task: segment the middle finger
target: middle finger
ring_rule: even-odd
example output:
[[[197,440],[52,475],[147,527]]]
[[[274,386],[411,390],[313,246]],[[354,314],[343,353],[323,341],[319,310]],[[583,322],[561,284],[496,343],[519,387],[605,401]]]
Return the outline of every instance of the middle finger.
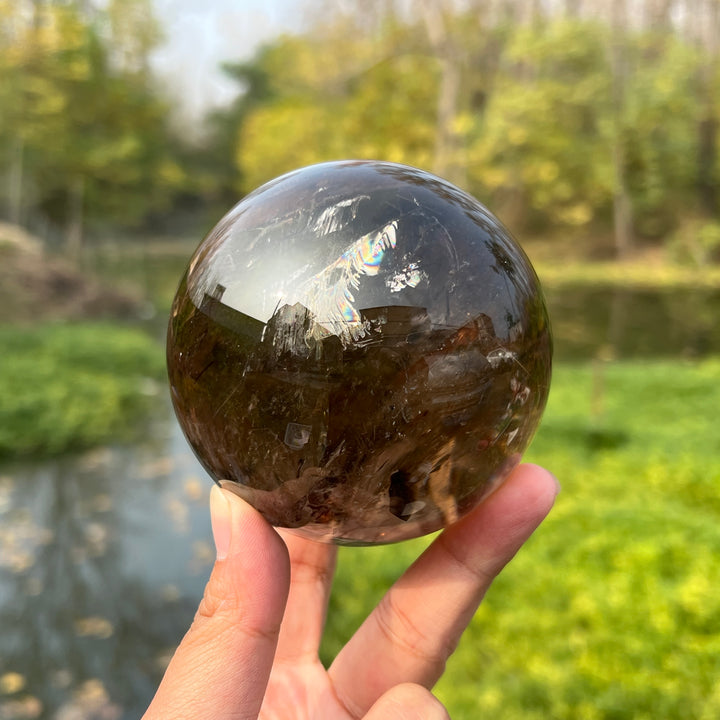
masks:
[[[287,545],[291,567],[291,575],[289,595],[281,627],[276,654],[276,662],[295,662],[316,660],[325,622],[326,613],[336,564],[337,548],[332,545],[309,540],[287,531],[278,528],[279,533]]]

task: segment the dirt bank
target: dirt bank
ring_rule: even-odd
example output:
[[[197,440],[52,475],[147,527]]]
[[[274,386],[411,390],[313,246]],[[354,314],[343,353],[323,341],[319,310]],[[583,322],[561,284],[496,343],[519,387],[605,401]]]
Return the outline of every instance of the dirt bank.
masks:
[[[141,308],[139,300],[104,284],[97,279],[89,276],[64,259],[44,252],[41,241],[17,226],[0,222],[0,323],[21,323],[90,318],[126,318],[136,316]]]

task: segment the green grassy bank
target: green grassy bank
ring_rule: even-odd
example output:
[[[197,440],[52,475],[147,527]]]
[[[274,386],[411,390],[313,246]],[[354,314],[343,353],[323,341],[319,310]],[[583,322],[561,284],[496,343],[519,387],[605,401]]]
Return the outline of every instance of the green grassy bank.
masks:
[[[82,323],[20,327],[0,326],[0,457],[50,455],[88,447],[105,442],[121,441],[132,436],[158,399],[165,370],[162,349],[157,342],[139,330],[111,323]]]
[[[720,401],[720,360],[700,362],[622,363],[604,366],[562,365],[556,368],[548,410],[527,458],[552,468],[564,487],[550,518],[495,583],[452,659],[437,691],[455,719],[491,718],[498,720],[590,720],[687,719],[709,720],[720,716],[720,435],[715,422]],[[324,655],[330,659],[387,586],[427,542],[422,540],[398,546],[342,550]]]

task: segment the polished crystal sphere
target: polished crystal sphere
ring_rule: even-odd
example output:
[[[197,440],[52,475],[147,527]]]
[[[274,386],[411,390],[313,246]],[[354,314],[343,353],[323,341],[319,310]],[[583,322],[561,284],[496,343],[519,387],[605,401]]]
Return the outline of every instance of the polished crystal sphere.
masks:
[[[551,366],[551,333],[539,282],[525,254],[498,220],[477,200],[442,179],[418,169],[385,162],[345,161],[313,165],[273,180],[246,197],[217,224],[193,255],[174,301],[169,326],[167,352],[172,399],[180,425],[201,463],[218,483],[246,499],[274,525],[292,528],[314,539],[345,544],[392,542],[425,534],[452,523],[473,509],[516,465],[536,429],[548,395]]]

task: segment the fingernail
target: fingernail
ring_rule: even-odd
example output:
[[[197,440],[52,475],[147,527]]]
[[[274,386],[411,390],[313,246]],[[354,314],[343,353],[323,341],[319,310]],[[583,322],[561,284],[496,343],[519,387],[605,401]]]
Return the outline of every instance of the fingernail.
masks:
[[[218,560],[223,560],[227,557],[230,546],[232,530],[232,521],[231,508],[229,502],[221,488],[216,485],[212,487],[210,494],[210,509],[212,530],[216,549],[216,555]]]

